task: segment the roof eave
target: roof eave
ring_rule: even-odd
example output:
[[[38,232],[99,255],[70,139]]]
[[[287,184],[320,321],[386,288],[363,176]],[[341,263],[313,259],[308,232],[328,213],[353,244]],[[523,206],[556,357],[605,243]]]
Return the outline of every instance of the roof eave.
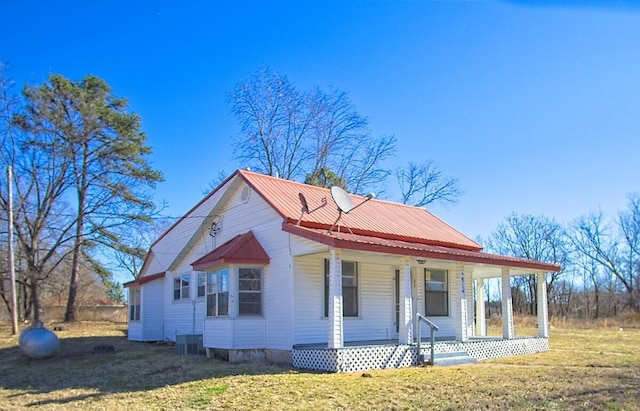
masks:
[[[157,273],[145,276],[139,277],[132,281],[125,283],[123,283],[123,287],[128,287],[141,285],[155,280],[161,278],[165,276],[166,272],[161,272]]]
[[[197,271],[204,271],[213,269],[222,266],[232,264],[262,265],[268,265],[271,261],[268,259],[262,259],[240,258],[222,258],[214,260],[207,262],[203,262],[196,264],[192,264],[193,269]]]
[[[465,250],[460,250],[464,253],[458,253],[452,248],[450,252],[446,252],[435,250],[423,250],[411,248],[395,247],[380,244],[359,242],[328,236],[289,224],[283,224],[283,231],[332,247],[360,251],[375,252],[433,259],[492,265],[498,266],[529,269],[548,272],[557,272],[562,269],[559,265],[515,258],[488,254],[479,251]],[[477,253],[476,256],[469,253]]]

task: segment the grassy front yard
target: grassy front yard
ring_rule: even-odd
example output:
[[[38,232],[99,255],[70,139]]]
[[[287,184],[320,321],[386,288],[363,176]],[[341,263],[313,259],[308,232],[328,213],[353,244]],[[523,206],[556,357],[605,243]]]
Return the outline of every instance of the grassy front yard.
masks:
[[[551,328],[550,352],[526,356],[512,357],[456,367],[421,367],[347,374],[329,374],[309,372],[265,364],[232,364],[199,356],[175,356],[173,346],[127,342],[125,335],[126,324],[84,323],[67,326],[67,330],[56,332],[62,341],[58,357],[46,360],[32,360],[22,354],[8,327],[0,325],[0,410],[24,409],[165,410],[183,409],[278,410],[410,410],[433,409],[583,409],[640,410],[640,329],[603,327],[597,329],[575,328]],[[114,345],[116,353],[93,352],[95,346]]]

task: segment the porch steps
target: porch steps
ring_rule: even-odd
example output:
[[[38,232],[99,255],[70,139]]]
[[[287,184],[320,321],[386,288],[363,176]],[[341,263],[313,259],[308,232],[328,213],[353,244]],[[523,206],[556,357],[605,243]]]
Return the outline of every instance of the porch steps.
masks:
[[[469,364],[477,362],[477,359],[468,355],[467,351],[457,351],[459,352],[454,352],[434,353],[434,366],[449,366]],[[427,361],[431,360],[430,359],[430,354],[428,354],[423,358]]]

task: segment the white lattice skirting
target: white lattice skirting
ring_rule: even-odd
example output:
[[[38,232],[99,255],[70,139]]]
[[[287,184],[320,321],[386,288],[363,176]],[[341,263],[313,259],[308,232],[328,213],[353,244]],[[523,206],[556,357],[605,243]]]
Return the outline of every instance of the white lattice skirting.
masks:
[[[417,365],[417,349],[415,345],[389,344],[385,345],[357,346],[335,349],[313,348],[297,348],[292,350],[293,366],[297,368],[336,372],[347,372],[364,371],[374,369],[397,368],[408,367]],[[471,356],[479,360],[517,355],[532,354],[538,352],[547,351],[549,347],[547,338],[517,338],[512,340],[475,340],[464,342],[443,342],[434,344],[434,352],[439,353],[466,351]],[[423,355],[430,353],[430,346],[426,344],[421,347]]]

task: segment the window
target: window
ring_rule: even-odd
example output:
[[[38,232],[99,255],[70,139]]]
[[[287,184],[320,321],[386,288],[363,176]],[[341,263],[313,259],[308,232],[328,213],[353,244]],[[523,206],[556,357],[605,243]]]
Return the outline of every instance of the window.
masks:
[[[206,277],[204,273],[198,273],[197,276],[197,297],[199,298],[201,297],[205,297],[206,291]]]
[[[238,291],[238,310],[239,315],[262,315],[262,310],[261,269],[257,268],[240,268],[238,278],[239,282]]]
[[[174,300],[189,299],[189,295],[190,275],[186,274],[179,277],[174,277],[174,293],[173,298]]]
[[[348,261],[342,261],[342,286],[343,308],[343,317],[358,317],[358,286],[357,263]],[[324,307],[325,317],[328,317],[329,282],[329,260],[325,258],[325,284]]]
[[[207,311],[207,316],[224,316],[229,314],[229,272],[227,268],[208,273],[206,283]]]
[[[425,285],[425,312],[426,316],[449,316],[448,291],[448,273],[446,270],[424,269]]]
[[[129,321],[140,321],[140,306],[141,292],[139,288],[135,289],[130,289],[129,304]]]

